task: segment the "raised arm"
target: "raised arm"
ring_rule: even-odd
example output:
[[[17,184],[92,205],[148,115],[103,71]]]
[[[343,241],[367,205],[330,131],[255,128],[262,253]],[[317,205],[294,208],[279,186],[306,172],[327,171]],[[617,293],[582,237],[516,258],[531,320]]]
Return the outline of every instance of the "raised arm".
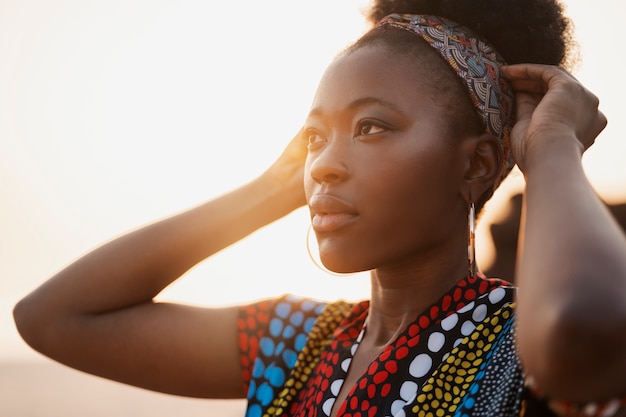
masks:
[[[19,302],[14,310],[15,321],[22,336],[33,348],[58,361],[84,371],[122,382],[158,391],[197,397],[230,398],[244,396],[236,335],[237,308],[210,309],[154,302],[153,297],[197,263],[304,204],[303,179],[303,162],[307,151],[298,134],[277,161],[260,177],[228,194],[182,213],[146,226],[107,243],[71,264]],[[219,286],[219,277],[207,277],[214,280]]]
[[[519,285],[518,312],[518,342],[521,356],[526,372],[535,379],[538,387],[554,398],[573,401],[597,401],[626,396],[626,237],[587,181],[581,162],[582,155],[606,125],[606,119],[598,109],[598,99],[569,74],[560,68],[537,65],[516,65],[505,68],[505,74],[511,81],[517,93],[517,122],[512,133],[512,145],[515,159],[525,176],[526,181],[516,281]]]

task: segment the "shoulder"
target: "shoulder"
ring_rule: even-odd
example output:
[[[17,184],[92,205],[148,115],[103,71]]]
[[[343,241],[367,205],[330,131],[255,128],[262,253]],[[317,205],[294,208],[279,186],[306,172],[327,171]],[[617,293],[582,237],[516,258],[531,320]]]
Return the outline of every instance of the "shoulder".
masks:
[[[262,325],[270,326],[274,333],[279,332],[281,328],[298,327],[302,327],[306,330],[310,330],[315,320],[327,310],[339,312],[351,307],[355,304],[339,300],[332,302],[302,297],[294,295],[284,295],[276,298],[261,300],[248,304],[239,307],[239,326],[240,330],[251,329],[255,329]]]
[[[354,309],[364,303],[353,303],[340,300],[332,302],[319,300],[291,295],[284,295],[277,298],[259,301],[240,307],[238,318],[239,342],[241,351],[249,350],[256,351],[256,347],[259,347],[263,355],[272,356],[277,348],[283,350],[288,347],[296,353],[303,348],[309,335],[314,330],[327,332],[337,327],[340,323],[354,314]]]

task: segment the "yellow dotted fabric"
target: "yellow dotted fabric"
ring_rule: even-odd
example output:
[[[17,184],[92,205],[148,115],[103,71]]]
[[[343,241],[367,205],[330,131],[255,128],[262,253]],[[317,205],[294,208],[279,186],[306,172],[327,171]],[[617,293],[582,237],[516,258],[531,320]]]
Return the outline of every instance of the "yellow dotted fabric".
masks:
[[[454,416],[457,412],[460,405],[475,380],[488,353],[492,349],[494,341],[503,330],[503,326],[513,315],[513,304],[509,304],[487,319],[482,323],[454,349],[450,353],[428,381],[424,384],[412,410],[415,415],[421,417],[433,417]]]

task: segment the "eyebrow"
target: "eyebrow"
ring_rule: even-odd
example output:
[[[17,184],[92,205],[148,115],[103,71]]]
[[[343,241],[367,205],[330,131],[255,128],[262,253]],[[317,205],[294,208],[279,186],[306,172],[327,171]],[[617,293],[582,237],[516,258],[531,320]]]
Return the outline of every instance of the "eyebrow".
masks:
[[[348,110],[352,110],[371,104],[377,104],[389,108],[395,112],[399,113],[401,116],[406,114],[401,110],[394,104],[386,100],[375,97],[369,96],[367,97],[359,98],[351,102],[347,107]],[[323,111],[319,107],[315,107],[309,112],[309,116],[323,116]]]

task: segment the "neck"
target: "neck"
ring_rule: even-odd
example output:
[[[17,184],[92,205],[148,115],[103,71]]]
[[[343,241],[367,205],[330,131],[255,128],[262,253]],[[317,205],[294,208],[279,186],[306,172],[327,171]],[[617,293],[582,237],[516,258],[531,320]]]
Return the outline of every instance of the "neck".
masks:
[[[397,269],[379,268],[371,272],[371,284],[372,290],[368,321],[368,338],[371,343],[380,346],[386,345],[408,326],[417,316],[434,303],[460,280],[467,275],[468,270],[466,258],[461,256],[454,262],[444,263],[442,268],[405,268]]]

